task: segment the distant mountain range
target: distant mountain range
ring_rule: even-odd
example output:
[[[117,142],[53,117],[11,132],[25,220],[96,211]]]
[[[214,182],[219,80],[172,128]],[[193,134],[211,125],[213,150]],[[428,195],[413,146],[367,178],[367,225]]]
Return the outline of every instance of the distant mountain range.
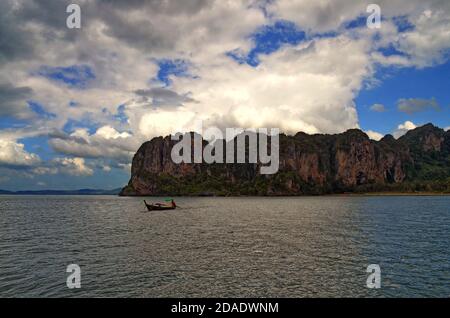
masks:
[[[14,191],[0,190],[0,195],[118,195],[122,189],[118,188],[118,189],[109,190],[95,189],[90,189],[68,190],[36,190]]]
[[[352,129],[340,134],[329,135],[323,134],[310,135],[300,132],[292,136],[280,134],[280,171],[273,175],[264,175],[260,173],[261,164],[223,164],[187,163],[175,164],[171,159],[171,150],[175,143],[169,136],[155,138],[143,144],[133,158],[130,183],[119,194],[127,196],[163,195],[211,195],[224,196],[247,195],[269,196],[346,193],[386,192],[427,192],[450,193],[450,132],[430,124],[409,131],[397,140],[391,135],[387,135],[379,141],[371,140],[362,130]]]

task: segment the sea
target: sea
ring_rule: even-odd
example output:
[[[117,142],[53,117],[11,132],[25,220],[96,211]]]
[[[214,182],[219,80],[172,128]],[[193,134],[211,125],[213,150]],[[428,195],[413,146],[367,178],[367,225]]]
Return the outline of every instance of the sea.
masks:
[[[175,197],[178,210],[147,212],[143,200],[158,202],[168,198],[133,198],[110,196],[0,196],[0,297],[289,297],[450,297],[450,196],[329,196],[307,197],[248,197],[228,198],[206,197]],[[80,288],[73,288],[76,280]],[[379,286],[372,284],[377,279]],[[72,271],[74,265],[79,271]]]

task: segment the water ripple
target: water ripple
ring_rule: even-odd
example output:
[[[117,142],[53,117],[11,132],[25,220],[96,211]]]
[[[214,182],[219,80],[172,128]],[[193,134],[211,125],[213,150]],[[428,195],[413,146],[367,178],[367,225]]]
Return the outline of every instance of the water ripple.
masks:
[[[183,209],[167,212],[144,213],[142,198],[58,196],[0,196],[0,296],[5,297],[358,297],[448,297],[450,293],[449,235],[450,225],[450,197],[313,197],[291,198],[178,198],[177,202]],[[70,290],[66,287],[66,266],[73,263],[79,264],[82,270],[82,289]],[[380,264],[382,271],[382,288],[377,290],[366,289],[366,269],[369,264]]]

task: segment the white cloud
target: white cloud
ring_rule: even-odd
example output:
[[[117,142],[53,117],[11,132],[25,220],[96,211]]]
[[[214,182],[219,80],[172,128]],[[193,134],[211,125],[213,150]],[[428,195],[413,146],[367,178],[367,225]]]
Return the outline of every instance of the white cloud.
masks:
[[[438,6],[433,9],[426,9],[419,14],[412,17],[415,29],[399,36],[398,48],[405,53],[410,54],[414,63],[419,67],[424,67],[443,62],[446,56],[446,51],[448,50],[450,41],[450,21],[447,2],[447,5]]]
[[[295,22],[302,28],[311,32],[317,33],[330,31],[334,31],[339,28],[343,22],[351,20],[354,17],[356,17],[365,12],[367,5],[360,1],[357,6],[353,1],[337,0],[310,1],[306,0],[293,1],[291,0],[280,0],[276,1],[273,1],[269,8],[269,12],[279,18]]]
[[[157,136],[164,136],[175,133],[178,131],[188,131],[194,128],[195,112],[183,110],[181,108],[176,110],[169,111],[163,110],[156,110],[150,113],[150,112],[145,113],[140,119],[138,123],[139,127],[139,132],[145,136],[149,137],[149,138]]]
[[[119,133],[117,130],[110,126],[103,126],[97,130],[95,135],[99,136],[105,139],[116,139],[121,138],[123,139],[131,137],[131,134],[130,134],[126,132]]]
[[[413,122],[409,121],[406,121],[402,124],[398,125],[397,130],[396,129],[393,133],[394,138],[398,138],[404,135],[407,131],[417,128],[417,127]]]
[[[156,129],[163,130],[170,125],[176,125],[178,121],[188,121],[194,113],[197,119],[203,119],[207,125],[217,125],[221,127],[279,127],[282,131],[290,133],[301,131],[312,133],[324,132],[329,133],[341,132],[349,128],[358,128],[358,120],[354,103],[355,92],[359,90],[366,78],[371,76],[373,71],[366,51],[370,43],[365,40],[354,40],[344,35],[334,38],[321,38],[295,47],[288,46],[268,56],[262,56],[260,65],[255,68],[245,64],[239,64],[224,56],[197,66],[196,71],[197,79],[177,78],[173,80],[174,89],[181,92],[190,91],[197,102],[170,112],[162,111],[146,111],[145,115],[138,118],[153,122]],[[152,133],[150,128],[144,134]]]
[[[128,162],[132,157],[134,153],[139,147],[141,140],[134,138],[129,132],[120,132],[110,126],[103,126],[97,130],[94,134],[90,134],[88,130],[82,128],[76,129],[72,134],[58,133],[51,134],[51,138],[49,142],[52,148],[61,153],[77,157],[96,158],[108,158]]]
[[[419,0],[379,1],[384,19],[381,30],[370,30],[365,27],[347,30],[342,25],[366,13],[367,1],[327,0],[320,1],[292,0],[278,0],[269,4],[266,18],[253,1],[182,1],[147,2],[141,7],[139,1],[123,2],[83,2],[86,23],[81,31],[67,33],[66,29],[58,29],[59,18],[48,19],[48,10],[32,11],[46,4],[32,5],[18,0],[33,18],[17,22],[17,27],[23,27],[31,37],[33,49],[29,58],[3,61],[0,83],[14,83],[15,95],[8,94],[0,100],[11,101],[0,113],[10,112],[15,116],[30,115],[24,101],[30,98],[42,104],[48,112],[57,114],[52,120],[36,119],[25,129],[1,131],[0,139],[7,135],[12,144],[0,152],[4,160],[30,162],[39,159],[36,155],[27,153],[16,140],[62,130],[68,120],[100,128],[94,133],[83,127],[66,134],[51,135],[50,144],[55,151],[70,157],[109,159],[125,166],[143,141],[155,136],[165,135],[181,128],[188,130],[195,129],[195,119],[203,119],[206,125],[216,125],[220,127],[280,127],[284,132],[333,133],[360,126],[354,101],[361,89],[377,82],[374,70],[376,65],[424,67],[443,62],[450,43],[449,3],[437,0]],[[259,55],[261,64],[254,68],[246,64],[240,64],[224,55],[235,48],[247,53],[253,45],[250,35],[263,25],[269,25],[278,19],[293,21],[310,35],[331,31],[337,34],[310,39],[296,46],[286,45],[271,55]],[[80,90],[35,74],[42,65],[67,66],[87,63],[96,74],[88,89]],[[153,81],[159,71],[156,60],[162,58],[188,60],[190,77],[170,77],[173,83],[169,91]],[[401,34],[390,18],[403,15],[416,27]],[[128,121],[119,124],[114,116],[119,105],[124,105]],[[386,56],[377,50],[391,46],[406,54]],[[136,91],[153,93],[152,98],[142,103]],[[36,173],[56,173],[53,168],[43,165],[36,168]],[[407,130],[405,122],[397,135]],[[74,108],[68,106],[71,101],[78,103]],[[371,131],[372,138],[378,138],[378,133]],[[371,110],[381,111],[381,105]],[[18,156],[9,156],[17,150]]]
[[[382,104],[373,104],[370,108],[371,111],[380,112],[385,112],[386,110],[384,105]]]
[[[51,167],[45,166],[41,166],[34,168],[31,172],[36,175],[55,175],[60,172],[56,166]],[[51,164],[54,164],[55,162],[56,161],[52,161]]]
[[[131,163],[127,163],[129,164],[119,164],[118,166],[120,167],[127,172],[131,172],[131,167],[132,167]]]
[[[416,128],[417,127],[413,122],[409,121],[405,121],[404,123],[399,125],[398,128],[398,129],[402,129],[411,130]]]
[[[82,158],[55,158],[53,161],[58,165],[60,166],[60,172],[63,173],[75,176],[90,176],[94,173],[93,169],[87,166],[86,167],[85,160]]]
[[[375,131],[369,130],[364,132],[369,136],[370,139],[378,141],[382,139],[384,136],[384,135]]]
[[[24,148],[24,144],[18,143],[14,141],[8,140],[4,140],[0,139],[0,165],[15,166],[21,166],[28,167],[33,166],[41,162],[39,156],[35,154],[27,152]]]
[[[93,175],[94,169],[86,163],[85,159],[77,157],[72,158],[66,157],[57,157],[46,163],[40,166],[34,168],[30,170],[31,176],[36,175],[40,176],[45,175],[54,175],[61,174],[79,177],[88,176]]]

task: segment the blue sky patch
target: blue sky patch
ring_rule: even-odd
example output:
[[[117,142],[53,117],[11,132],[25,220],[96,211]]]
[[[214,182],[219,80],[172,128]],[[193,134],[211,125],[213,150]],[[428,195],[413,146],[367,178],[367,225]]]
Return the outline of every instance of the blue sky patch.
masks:
[[[19,142],[24,144],[24,147],[26,151],[37,154],[42,160],[50,160],[54,158],[55,154],[53,150],[51,148],[48,143],[48,137],[46,136],[39,136],[37,137],[32,137],[20,139]]]
[[[396,16],[398,17],[394,17],[392,20],[397,27],[397,28],[400,33],[412,31],[416,28],[415,27],[410,21],[409,23],[408,17],[404,16]]]
[[[401,56],[408,57],[408,55],[403,52],[399,51],[394,45],[390,44],[389,46],[378,49],[378,51],[387,57],[396,55]]]
[[[72,133],[77,129],[81,128],[89,130],[89,134],[94,134],[97,130],[99,127],[99,125],[94,123],[88,118],[85,119],[87,120],[80,120],[68,119],[63,128],[63,131],[67,133],[68,134]]]
[[[83,65],[75,65],[67,67],[59,67],[43,66],[38,70],[38,75],[45,77],[53,81],[59,82],[68,86],[72,88],[82,89],[86,89],[89,83],[96,78],[94,72],[90,66],[82,64]]]
[[[424,69],[387,67],[379,68],[376,78],[381,79],[381,84],[374,88],[361,90],[355,101],[358,109],[358,113],[361,127],[366,130],[370,129],[384,133],[389,133],[399,125],[407,120],[413,121],[416,125],[424,124],[431,122],[441,127],[446,127],[449,125],[448,118],[450,118],[450,97],[448,94],[448,87],[450,87],[450,61],[444,64],[429,68]],[[399,100],[403,98],[411,98],[430,99],[435,98],[437,102],[441,105],[441,110],[439,111],[429,109],[424,111],[411,114],[398,111],[397,105]],[[386,112],[379,113],[371,111],[370,108],[374,104],[382,104],[386,107]]]
[[[125,113],[126,106],[122,104],[117,107],[117,111],[116,112],[112,112],[107,108],[103,108],[102,111],[105,117],[109,118],[110,120],[114,120],[118,122],[122,125],[124,125],[128,123],[128,117]]]
[[[0,116],[0,129],[10,129],[21,128],[25,127],[29,124],[27,120],[23,120],[19,119],[9,116]]]
[[[32,101],[28,101],[28,105],[32,111],[38,115],[39,115],[39,117],[46,119],[53,119],[57,117],[56,114],[48,112],[45,109],[42,105],[36,102]]]
[[[157,65],[159,66],[159,70],[157,74],[157,80],[164,83],[166,87],[171,85],[170,76],[187,77],[192,76],[188,72],[189,67],[189,63],[187,61],[179,59],[172,60],[168,59],[157,60]]]
[[[364,15],[361,15],[354,19],[343,23],[344,28],[348,30],[357,28],[366,27],[367,25],[367,20],[368,16]]]
[[[121,105],[117,108],[117,112],[114,116],[114,118],[120,122],[122,124],[126,124],[128,120],[128,116],[125,113],[125,105]]]
[[[230,57],[240,64],[246,63],[255,67],[260,63],[258,56],[262,54],[268,55],[276,51],[285,44],[296,45],[305,40],[307,35],[292,22],[283,20],[280,20],[271,25],[267,25],[260,28],[254,33],[250,37],[253,43],[253,48],[246,54],[239,49],[234,50],[226,53],[226,55]]]

